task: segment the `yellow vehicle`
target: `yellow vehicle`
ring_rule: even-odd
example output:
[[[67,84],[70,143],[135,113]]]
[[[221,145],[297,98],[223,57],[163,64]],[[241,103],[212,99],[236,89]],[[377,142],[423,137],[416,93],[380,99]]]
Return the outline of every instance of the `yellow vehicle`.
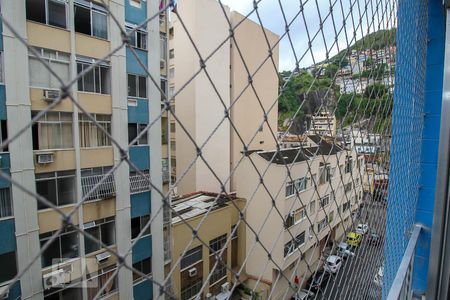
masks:
[[[347,241],[346,241],[348,245],[357,247],[361,243],[362,237],[362,235],[354,232],[349,232],[347,235]]]

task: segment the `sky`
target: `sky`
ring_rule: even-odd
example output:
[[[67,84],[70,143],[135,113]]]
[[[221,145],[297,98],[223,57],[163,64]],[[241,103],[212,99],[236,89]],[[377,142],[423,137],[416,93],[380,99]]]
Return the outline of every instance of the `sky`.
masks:
[[[292,22],[289,33],[300,67],[306,67],[325,59],[328,51],[330,58],[340,50],[347,49],[346,34],[351,45],[355,41],[352,18],[357,29],[356,39],[361,39],[362,33],[373,32],[382,29],[393,27],[394,17],[389,5],[386,7],[387,0],[372,1],[366,0],[344,0],[340,1],[330,0],[259,0],[258,8],[263,26],[279,35],[284,34],[286,25],[280,6],[282,6],[288,24]],[[294,70],[296,60],[288,37],[284,36],[281,40],[279,70]],[[219,0],[224,4],[244,15],[248,14],[253,8],[253,0]],[[308,32],[312,41],[312,51],[308,51]],[[304,7],[304,16],[299,14],[301,1]],[[258,22],[256,13],[252,13],[249,18]],[[365,3],[370,3],[366,14],[363,14]],[[332,18],[330,12],[330,3],[334,4]],[[323,31],[320,31],[320,19],[323,19]],[[354,13],[349,14],[351,5]],[[334,42],[337,34],[338,42]],[[346,19],[346,24],[344,29],[344,19]],[[361,10],[361,19],[359,12]]]

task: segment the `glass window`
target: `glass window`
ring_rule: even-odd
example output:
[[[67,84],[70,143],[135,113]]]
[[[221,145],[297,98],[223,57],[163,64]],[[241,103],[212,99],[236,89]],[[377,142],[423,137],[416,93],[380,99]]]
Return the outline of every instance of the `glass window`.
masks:
[[[209,242],[210,251],[210,255],[222,250],[223,247],[225,247],[227,238],[227,234],[224,234],[214,239]]]
[[[11,198],[10,189],[8,188],[3,188],[1,189],[0,190],[0,218],[9,217],[13,215],[13,210]]]
[[[79,255],[78,251],[79,247],[78,240],[78,234],[75,230],[67,229],[55,238],[49,246],[42,254],[42,267],[46,267],[61,262],[65,259],[73,258]],[[52,237],[55,232],[49,232],[40,235],[40,243],[42,248],[48,240]]]
[[[152,269],[151,258],[148,258],[133,264],[133,268],[137,270],[146,275],[151,275],[152,273]],[[133,272],[133,282],[136,282],[142,279],[144,277],[139,274],[135,272]]]
[[[147,127],[147,124],[143,124],[129,123],[128,126],[128,140],[129,144],[142,132],[144,132]],[[144,133],[142,133],[142,135],[137,142],[136,142],[132,145],[144,145],[148,144],[148,138],[147,140],[148,130]]]
[[[144,30],[140,28],[139,29],[135,29],[131,26],[126,26],[127,33],[130,34],[130,46],[145,50],[147,49],[147,32]],[[133,30],[135,30],[131,34],[129,33]]]
[[[7,252],[9,253],[0,254],[0,265],[2,266],[0,270],[0,282],[5,282],[11,280],[15,277],[17,273],[16,254],[15,252]]]
[[[111,142],[109,138],[106,133],[89,118],[82,114],[79,115],[80,137],[80,147],[99,147],[110,146]],[[111,135],[111,115],[97,115],[93,115],[93,116],[103,129]]]
[[[81,77],[78,81],[78,91],[97,93],[105,94],[109,94],[110,90],[110,70],[109,66],[105,65],[97,65]],[[90,63],[78,61],[77,64],[77,72],[80,73],[89,68],[91,64]]]
[[[133,97],[146,98],[147,96],[147,79],[145,76],[141,76],[132,74],[128,74],[127,79],[128,77],[128,95],[129,97]]]
[[[146,226],[150,219],[150,217],[149,215],[145,215],[145,216],[136,217],[131,219],[131,238],[133,239],[137,237],[142,230]],[[142,236],[144,236],[150,234],[150,226],[148,226],[148,227],[145,231]]]
[[[68,82],[70,77],[69,68],[69,55],[65,53],[41,48],[36,48],[36,50],[39,54],[40,58],[45,61],[48,67],[41,62],[30,50],[29,55],[29,64],[30,82],[30,86],[37,87],[55,89],[59,89],[61,85],[60,81],[52,74],[50,72],[48,68],[49,67],[54,71],[63,82]]]
[[[88,223],[84,224],[85,228],[84,227],[85,232],[91,234],[95,239],[94,241],[84,235],[85,247],[85,253],[87,254],[98,250],[102,248],[100,241],[107,246],[111,246],[111,245],[115,244],[115,224],[114,217],[110,217],[112,218],[103,219]]]
[[[34,133],[33,136],[33,150],[56,149],[62,149],[73,148],[72,123],[72,113],[56,112],[49,112],[44,115],[32,125]],[[33,112],[31,117],[33,117],[38,113]]]
[[[37,22],[54,26],[65,28],[67,27],[66,21],[66,17],[67,1],[63,0],[26,0],[26,15],[27,19]]]
[[[183,269],[192,265],[202,260],[202,246],[198,246],[198,247],[192,249],[186,252],[186,253],[183,257],[180,262],[180,268]]]
[[[94,36],[103,39],[107,39],[108,35],[107,26],[107,11],[101,6],[97,4],[83,0],[75,0],[75,31],[81,33]]]

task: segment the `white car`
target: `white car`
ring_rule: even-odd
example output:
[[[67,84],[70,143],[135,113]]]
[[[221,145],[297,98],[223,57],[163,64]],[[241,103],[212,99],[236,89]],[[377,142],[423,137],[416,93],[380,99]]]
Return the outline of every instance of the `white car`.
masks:
[[[344,242],[340,242],[337,248],[337,255],[338,255],[344,258],[351,256],[355,256],[355,252],[354,254],[353,249],[351,246]]]
[[[328,257],[325,263],[324,268],[327,271],[331,273],[337,273],[342,265],[342,258],[336,255],[332,255]]]
[[[314,299],[315,293],[311,291],[309,291],[305,289],[301,289],[301,290],[297,292],[297,293],[292,296],[291,300],[305,300]]]
[[[368,224],[358,224],[355,231],[356,231],[356,233],[364,235],[365,234],[368,232],[369,228]]]

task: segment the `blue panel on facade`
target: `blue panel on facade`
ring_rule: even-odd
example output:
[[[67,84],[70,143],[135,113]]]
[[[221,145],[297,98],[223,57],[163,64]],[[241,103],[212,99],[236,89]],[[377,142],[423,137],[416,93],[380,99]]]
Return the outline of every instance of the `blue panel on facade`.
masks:
[[[130,196],[131,208],[131,218],[137,217],[140,216],[149,215],[151,211],[151,193],[149,192],[146,192],[142,193],[133,194]]]
[[[9,176],[10,160],[10,154],[7,152],[3,153],[0,153],[0,168],[3,172],[8,174]],[[10,185],[9,181],[5,179],[0,177],[0,188],[3,188],[10,187]]]
[[[146,20],[147,16],[147,2],[145,1],[140,1],[140,7],[136,7],[136,6],[130,4],[131,0],[125,0],[125,18],[126,22],[134,23],[135,24],[139,24]]]
[[[5,85],[1,84],[0,85],[0,120],[5,120],[7,119],[6,110],[6,96]]]
[[[140,170],[148,170],[150,166],[149,159],[149,155],[150,150],[148,145],[141,145],[137,146],[133,146],[129,148],[130,158],[131,162]],[[130,171],[132,171],[132,168],[130,168]]]
[[[143,260],[152,256],[152,237],[153,236],[150,235],[143,237],[133,246],[132,253],[132,262],[135,263]]]
[[[142,75],[146,77],[147,73],[144,68],[143,69],[139,62],[140,61],[144,66],[148,66],[148,60],[147,56],[149,54],[145,51],[134,48],[134,52],[136,52],[137,56],[140,60],[138,61],[136,57],[127,46],[126,51],[126,65],[127,73]]]
[[[145,280],[133,286],[133,293],[134,299],[151,300],[153,295],[153,286],[151,282],[147,280]]]
[[[143,124],[147,124],[149,123],[149,119],[148,100],[146,99],[137,99],[137,106],[128,106],[128,122],[131,123]]]
[[[15,251],[16,249],[15,227],[13,218],[9,219],[3,220],[0,221],[0,236],[2,240],[0,244],[0,254],[2,254]]]

